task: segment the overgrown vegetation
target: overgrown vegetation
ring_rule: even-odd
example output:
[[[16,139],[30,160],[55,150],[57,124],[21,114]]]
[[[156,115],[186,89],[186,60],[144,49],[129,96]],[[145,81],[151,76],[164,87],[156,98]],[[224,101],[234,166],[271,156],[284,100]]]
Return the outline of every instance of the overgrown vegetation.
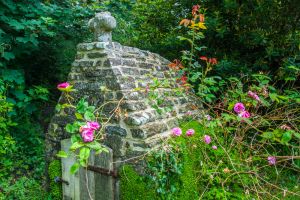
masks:
[[[175,80],[179,82],[186,92],[196,96],[204,105],[209,113],[209,116],[202,113],[195,115],[192,109],[186,115],[190,120],[181,124],[183,130],[178,127],[172,130],[174,138],[167,140],[159,150],[154,150],[148,159],[150,179],[161,199],[266,199],[299,198],[300,194],[297,190],[299,186],[300,150],[299,112],[300,94],[299,89],[295,84],[299,76],[300,66],[294,62],[286,67],[295,73],[286,73],[282,79],[277,76],[275,82],[269,74],[262,72],[258,73],[240,74],[238,78],[233,76],[227,77],[214,75],[219,66],[217,58],[206,56],[203,52],[204,47],[199,45],[204,38],[203,30],[207,29],[205,22],[205,9],[196,4],[192,10],[192,18],[182,19],[180,25],[187,28],[187,35],[178,37],[183,41],[187,41],[190,45],[190,50],[184,51],[180,60],[176,60],[168,66],[177,72],[178,76]],[[149,94],[155,93],[157,84],[155,80],[153,85],[149,86],[150,90]],[[199,121],[193,123],[193,119],[202,115]],[[155,101],[168,98],[163,96]],[[162,87],[167,84],[163,83],[158,84]],[[160,110],[164,111],[163,103]],[[286,181],[292,183],[286,186]],[[278,85],[278,81],[285,86]],[[200,106],[195,103],[194,107]],[[192,88],[195,92],[191,93]]]

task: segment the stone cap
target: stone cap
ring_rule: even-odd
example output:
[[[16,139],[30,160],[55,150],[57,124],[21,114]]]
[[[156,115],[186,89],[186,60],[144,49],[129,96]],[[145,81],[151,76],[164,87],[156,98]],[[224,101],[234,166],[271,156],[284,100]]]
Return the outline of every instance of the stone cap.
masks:
[[[111,42],[112,40],[111,32],[116,26],[116,21],[114,17],[113,16],[112,17],[110,12],[100,12],[95,14],[95,15],[96,16],[89,20],[88,25],[90,29],[94,32],[94,41],[103,42]]]

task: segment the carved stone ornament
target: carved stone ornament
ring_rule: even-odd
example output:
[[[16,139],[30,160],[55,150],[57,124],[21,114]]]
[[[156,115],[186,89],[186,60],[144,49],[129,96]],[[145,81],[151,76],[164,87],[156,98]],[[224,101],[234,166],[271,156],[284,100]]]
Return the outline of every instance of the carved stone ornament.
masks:
[[[99,12],[101,13],[96,13],[94,18],[90,19],[88,23],[89,28],[91,28],[94,33],[94,41],[103,42],[110,42],[112,41],[112,37],[111,33],[114,28],[116,27],[116,21],[114,17],[113,16],[112,17],[110,12]]]

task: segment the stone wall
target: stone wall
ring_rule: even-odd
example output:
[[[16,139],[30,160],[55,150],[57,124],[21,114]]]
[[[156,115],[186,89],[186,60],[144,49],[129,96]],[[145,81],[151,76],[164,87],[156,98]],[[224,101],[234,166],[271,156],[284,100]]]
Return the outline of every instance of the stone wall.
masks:
[[[104,143],[113,149],[115,160],[124,159],[144,153],[160,142],[164,138],[170,135],[170,130],[178,125],[177,119],[193,108],[193,100],[183,96],[180,97],[172,95],[165,99],[165,103],[172,106],[174,110],[171,113],[159,114],[147,102],[147,96],[145,89],[152,81],[154,77],[160,80],[170,79],[172,87],[179,87],[174,80],[175,73],[169,70],[168,65],[170,62],[157,54],[131,47],[123,46],[115,42],[93,42],[79,44],[77,48],[77,54],[67,81],[73,84],[76,91],[72,93],[75,102],[81,98],[86,97],[90,104],[98,107],[105,104],[102,111],[103,117],[109,117],[119,103],[122,98],[118,115],[115,114],[105,128],[105,136]],[[52,158],[60,148],[60,141],[70,136],[65,132],[64,128],[66,124],[74,120],[72,110],[56,113],[51,122],[47,136],[47,157]],[[66,101],[62,96],[59,101],[62,103]],[[170,89],[161,89],[162,93]],[[140,91],[135,89],[140,87]]]
[[[159,145],[171,134],[171,129],[178,126],[178,119],[185,115],[189,111],[194,115],[198,115],[199,110],[195,110],[195,104],[199,105],[192,96],[187,96],[183,94],[179,96],[174,93],[173,89],[180,87],[176,81],[176,76],[175,72],[169,70],[169,61],[157,54],[131,47],[123,46],[121,44],[111,41],[111,30],[117,25],[115,20],[108,12],[97,13],[94,18],[89,21],[89,25],[94,32],[95,42],[78,44],[77,49],[77,54],[68,77],[68,82],[74,86],[75,91],[71,93],[72,98],[67,100],[65,94],[59,98],[59,104],[64,104],[71,100],[74,105],[82,98],[85,98],[89,103],[97,108],[101,106],[100,114],[97,121],[102,122],[103,137],[102,140],[104,144],[112,149],[114,168],[116,170],[126,162],[130,162],[138,172],[143,172],[143,160],[135,160],[140,156]],[[65,124],[75,122],[74,109],[63,109],[55,114],[51,121],[46,137],[46,154],[47,164],[57,157],[54,157],[61,148],[61,141],[71,137],[65,130]],[[148,103],[147,88],[152,85],[155,78],[160,82],[168,80],[171,85],[167,88],[164,87],[157,89],[161,94],[168,93],[163,99],[162,106],[172,107],[172,111],[160,114]],[[118,199],[118,179],[115,183],[115,192],[114,196]],[[109,122],[105,123],[109,117]]]

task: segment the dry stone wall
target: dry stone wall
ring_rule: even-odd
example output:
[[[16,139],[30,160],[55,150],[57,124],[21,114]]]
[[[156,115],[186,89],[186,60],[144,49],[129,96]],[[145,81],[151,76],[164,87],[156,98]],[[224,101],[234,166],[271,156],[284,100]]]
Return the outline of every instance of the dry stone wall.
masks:
[[[103,139],[104,144],[113,149],[114,161],[124,160],[145,153],[157,145],[171,134],[170,130],[178,125],[178,118],[193,110],[194,104],[197,104],[191,96],[187,97],[186,95],[177,96],[172,93],[172,88],[179,87],[174,78],[176,74],[168,69],[168,64],[171,62],[157,54],[131,47],[125,46],[115,42],[111,42],[111,35],[110,31],[116,26],[116,23],[109,13],[100,13],[90,20],[89,25],[95,32],[95,42],[78,44],[76,58],[73,64],[67,81],[73,85],[76,92],[72,92],[72,99],[68,99],[68,101],[78,102],[80,98],[86,98],[90,104],[97,107],[101,107],[101,112],[100,119],[111,118],[110,122],[104,128],[105,135]],[[60,141],[71,136],[65,130],[65,125],[74,121],[74,111],[71,109],[64,109],[54,115],[50,124],[48,132],[46,136],[46,156],[49,162],[54,158],[56,153],[61,149]],[[154,78],[160,81],[169,80],[171,88],[159,88],[160,93],[169,93],[164,99],[163,105],[173,107],[172,112],[160,114],[148,103],[145,88],[152,84]],[[62,104],[66,102],[65,96],[61,96],[58,103]],[[197,115],[198,111],[194,110],[192,114]],[[118,112],[114,109],[119,106]],[[101,37],[102,33],[106,37]]]
[[[173,83],[172,87],[178,87],[173,78],[176,75],[168,69],[169,61],[165,59],[157,54],[131,47],[123,46],[115,42],[110,43],[105,42],[80,43],[77,48],[78,52],[67,81],[73,85],[76,91],[72,93],[75,102],[81,98],[86,97],[90,104],[98,107],[104,104],[103,111],[104,117],[109,117],[122,99],[120,106],[121,114],[112,116],[111,122],[105,128],[106,135],[104,143],[113,149],[115,158],[122,158],[140,154],[148,150],[159,143],[164,138],[170,135],[170,130],[178,125],[178,117],[180,117],[193,108],[194,100],[185,96],[178,97],[172,95],[165,99],[166,104],[171,105],[174,109],[172,113],[159,114],[147,102],[147,94],[144,89],[150,84],[150,86],[154,77],[162,81],[168,79]],[[70,136],[65,132],[64,127],[67,123],[72,122],[74,113],[70,110],[69,112],[62,111],[54,116],[50,125],[47,137],[47,148],[48,156],[52,157],[60,147],[58,142]],[[59,103],[67,101],[62,96]],[[135,89],[140,87],[140,91]]]

